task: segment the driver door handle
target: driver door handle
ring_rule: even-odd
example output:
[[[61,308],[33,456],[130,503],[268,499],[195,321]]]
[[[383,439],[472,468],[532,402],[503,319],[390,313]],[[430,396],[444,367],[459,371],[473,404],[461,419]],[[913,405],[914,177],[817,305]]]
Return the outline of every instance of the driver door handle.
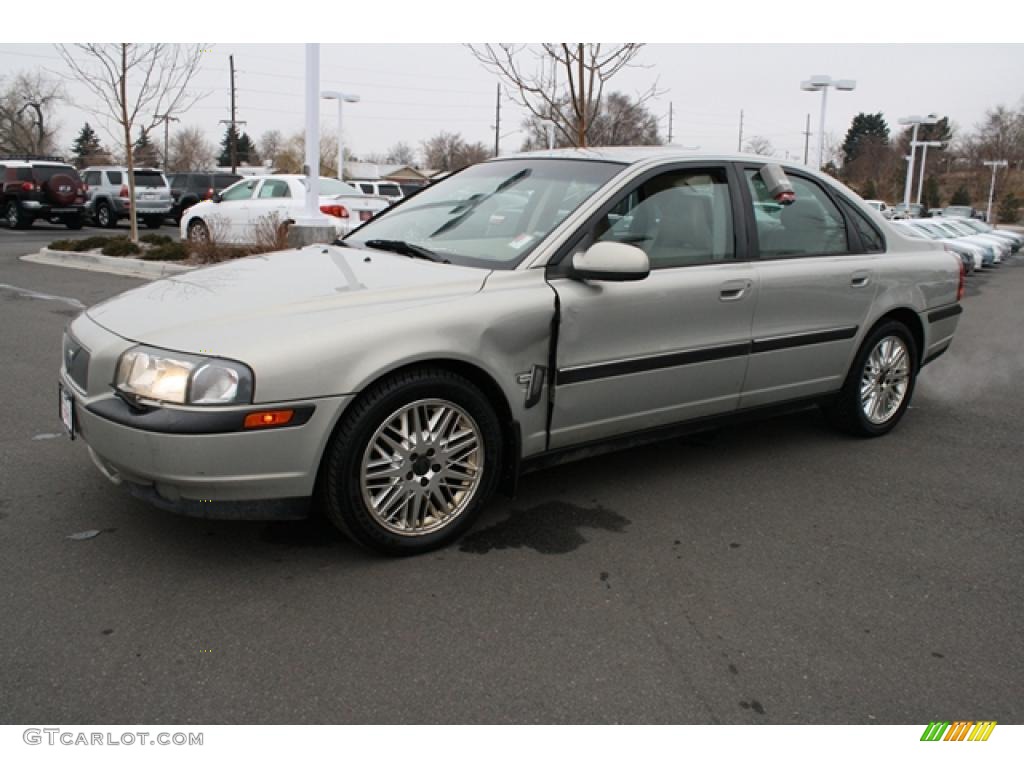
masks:
[[[742,300],[747,294],[752,283],[752,280],[734,280],[723,283],[720,287],[720,301],[735,301]]]

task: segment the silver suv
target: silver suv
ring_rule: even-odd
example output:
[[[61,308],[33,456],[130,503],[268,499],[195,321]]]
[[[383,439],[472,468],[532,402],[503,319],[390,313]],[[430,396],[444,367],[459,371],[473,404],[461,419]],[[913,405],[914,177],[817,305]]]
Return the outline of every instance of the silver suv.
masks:
[[[82,177],[88,188],[88,210],[97,226],[113,228],[117,225],[118,220],[129,217],[129,189],[127,168],[120,166],[93,166],[82,171]],[[150,228],[159,228],[165,218],[170,217],[172,202],[170,186],[162,171],[152,168],[135,168],[134,173],[136,209],[138,217]]]

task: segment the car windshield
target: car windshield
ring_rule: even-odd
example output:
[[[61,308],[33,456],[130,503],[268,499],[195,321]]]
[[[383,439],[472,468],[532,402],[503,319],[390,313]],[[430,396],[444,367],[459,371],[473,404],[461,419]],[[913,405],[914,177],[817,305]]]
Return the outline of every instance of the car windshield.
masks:
[[[361,246],[371,240],[401,241],[428,249],[440,257],[462,265],[501,269],[513,269],[562,221],[623,168],[621,164],[601,161],[540,158],[489,161],[472,166],[423,190],[407,201],[380,215],[345,239],[346,244]]]
[[[319,177],[319,196],[353,195],[358,196],[362,195],[361,191],[348,184],[332,178],[324,177]],[[305,178],[299,179],[305,188],[306,183]]]

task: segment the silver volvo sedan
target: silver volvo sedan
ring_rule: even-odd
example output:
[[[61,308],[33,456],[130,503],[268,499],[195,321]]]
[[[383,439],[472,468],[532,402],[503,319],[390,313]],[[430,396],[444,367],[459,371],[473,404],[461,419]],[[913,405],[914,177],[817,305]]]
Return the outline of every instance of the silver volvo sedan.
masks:
[[[101,473],[158,506],[201,517],[290,518],[320,510],[355,541],[387,554],[413,554],[440,546],[462,535],[495,489],[512,491],[521,472],[603,449],[669,436],[735,417],[819,404],[836,425],[859,436],[883,436],[905,415],[920,368],[948,349],[958,322],[963,286],[962,261],[935,243],[903,236],[845,186],[822,174],[749,156],[694,156],[663,147],[553,151],[504,157],[466,168],[394,206],[337,242],[251,257],[147,284],[84,311],[68,326],[60,375],[60,413],[72,437],[80,436]]]

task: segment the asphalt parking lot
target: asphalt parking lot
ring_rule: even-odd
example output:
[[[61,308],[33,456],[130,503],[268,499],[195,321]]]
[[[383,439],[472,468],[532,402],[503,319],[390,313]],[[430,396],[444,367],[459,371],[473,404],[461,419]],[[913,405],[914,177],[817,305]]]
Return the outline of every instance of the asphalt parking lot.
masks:
[[[528,475],[514,500],[499,497],[461,544],[417,559],[385,560],[366,554],[315,522],[280,524],[212,522],[174,517],[129,498],[94,469],[83,445],[60,434],[56,382],[62,329],[78,309],[138,284],[134,279],[20,262],[16,257],[69,232],[0,230],[0,353],[5,421],[0,449],[0,723],[475,723],[479,722],[856,723],[926,724],[937,718],[1024,723],[1024,481],[1021,470],[1024,413],[1018,389],[1024,373],[1024,257],[971,278],[953,350],[923,371],[910,412],[893,435],[867,442],[836,434],[812,411],[609,455]]]

